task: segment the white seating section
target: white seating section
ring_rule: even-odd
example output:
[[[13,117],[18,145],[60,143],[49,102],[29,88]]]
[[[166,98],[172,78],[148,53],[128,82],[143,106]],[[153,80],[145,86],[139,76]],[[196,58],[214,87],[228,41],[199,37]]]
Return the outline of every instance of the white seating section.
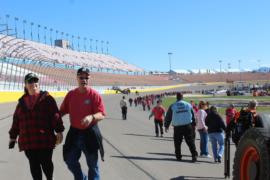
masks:
[[[19,39],[12,36],[8,36],[6,35],[0,34],[0,57],[8,57],[25,59],[42,60],[50,62],[62,63],[64,64],[91,67],[98,69],[103,68],[101,69],[106,69],[118,71],[137,72],[143,72],[144,70],[133,65],[125,62],[117,58],[110,55],[101,54],[85,52],[80,52],[69,49],[60,48],[60,47],[51,46],[44,44],[27,40]]]

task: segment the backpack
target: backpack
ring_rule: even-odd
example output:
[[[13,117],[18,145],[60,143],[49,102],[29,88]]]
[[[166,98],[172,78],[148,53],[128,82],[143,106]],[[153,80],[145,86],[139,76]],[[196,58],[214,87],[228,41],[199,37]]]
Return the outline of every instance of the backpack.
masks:
[[[235,119],[231,120],[233,121],[231,126],[232,136],[232,141],[237,145],[241,137],[245,132],[247,130],[252,127],[253,127],[253,122],[254,120],[252,112],[251,112],[246,109],[242,108],[239,113],[240,114],[236,115]]]

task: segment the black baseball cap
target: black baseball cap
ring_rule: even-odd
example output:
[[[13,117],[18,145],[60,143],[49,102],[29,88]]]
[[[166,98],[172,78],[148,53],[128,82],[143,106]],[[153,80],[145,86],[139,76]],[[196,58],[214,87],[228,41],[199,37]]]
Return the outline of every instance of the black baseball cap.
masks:
[[[28,73],[25,77],[25,82],[28,82],[33,79],[39,80],[38,76],[36,74],[32,73]]]
[[[79,68],[77,71],[77,75],[79,75],[83,73],[86,73],[88,76],[90,74],[90,70],[88,68],[82,67],[83,68]]]

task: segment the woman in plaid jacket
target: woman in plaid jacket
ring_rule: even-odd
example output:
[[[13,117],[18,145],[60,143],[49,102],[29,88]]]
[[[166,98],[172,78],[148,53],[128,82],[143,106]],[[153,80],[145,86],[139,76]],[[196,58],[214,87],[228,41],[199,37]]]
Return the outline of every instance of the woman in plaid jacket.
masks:
[[[38,78],[34,73],[30,73],[25,76],[25,94],[20,98],[13,116],[13,121],[12,126],[9,132],[10,136],[10,148],[14,148],[11,145],[15,143],[18,136],[18,140],[19,150],[24,152],[29,161],[31,174],[34,180],[42,180],[42,169],[48,180],[53,180],[53,165],[52,158],[53,150],[56,144],[61,143],[63,137],[62,133],[64,129],[63,123],[56,103],[54,99],[48,92],[39,90]]]

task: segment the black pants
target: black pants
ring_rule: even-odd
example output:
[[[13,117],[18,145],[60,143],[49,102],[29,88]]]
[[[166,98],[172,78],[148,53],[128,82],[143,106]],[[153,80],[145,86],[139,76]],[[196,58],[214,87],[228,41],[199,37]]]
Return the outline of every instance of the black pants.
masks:
[[[198,154],[196,150],[194,135],[193,130],[191,124],[187,125],[181,126],[175,126],[174,129],[174,138],[175,154],[177,159],[182,158],[181,150],[181,146],[183,138],[185,138],[185,140],[188,146],[191,153],[192,157],[194,157],[198,156]]]
[[[154,121],[155,125],[155,131],[156,135],[159,135],[159,128],[160,130],[160,134],[163,135],[163,121],[155,119]]]
[[[25,154],[29,161],[31,174],[33,178],[33,180],[42,180],[42,169],[47,179],[48,180],[52,180],[53,178],[53,172],[54,168],[52,160],[53,149],[36,149],[34,150],[25,150]]]
[[[121,106],[122,112],[122,119],[125,120],[126,120],[127,116],[127,108],[128,107],[124,106],[122,108]]]

